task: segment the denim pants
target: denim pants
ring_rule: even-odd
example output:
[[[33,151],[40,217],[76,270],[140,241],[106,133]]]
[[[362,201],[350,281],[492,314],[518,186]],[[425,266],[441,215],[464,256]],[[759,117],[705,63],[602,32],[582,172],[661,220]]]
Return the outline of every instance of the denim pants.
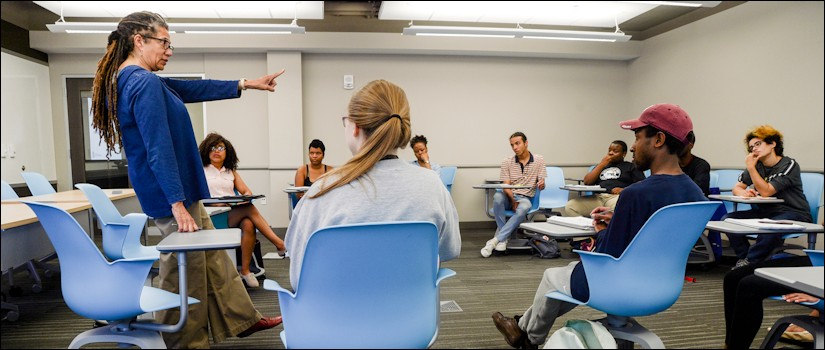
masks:
[[[514,194],[514,198],[519,203],[515,211],[514,215],[507,220],[505,216],[505,211],[511,208],[511,204],[507,195],[502,192],[495,192],[494,197],[493,210],[497,228],[496,239],[500,242],[506,241],[511,235],[526,218],[526,215],[532,205],[530,197]]]
[[[788,232],[773,234],[758,234],[755,243],[751,246],[746,235],[727,234],[731,246],[734,250],[738,259],[746,259],[751,263],[759,262],[768,258],[773,249],[781,246],[783,242],[782,235],[790,233]],[[794,212],[784,212],[771,215],[767,215],[756,209],[745,211],[741,211],[729,213],[723,217],[723,220],[727,218],[750,219],[767,218],[777,220],[791,220],[809,222],[810,220],[807,216]]]

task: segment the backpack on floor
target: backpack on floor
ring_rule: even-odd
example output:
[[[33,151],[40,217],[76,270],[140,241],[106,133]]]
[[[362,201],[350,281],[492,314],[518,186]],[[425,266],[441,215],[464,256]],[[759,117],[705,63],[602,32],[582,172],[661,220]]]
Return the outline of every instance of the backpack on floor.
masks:
[[[585,320],[567,320],[565,326],[554,332],[544,345],[543,349],[616,349],[617,345],[616,341],[606,328],[601,323]]]
[[[533,248],[534,255],[540,258],[547,259],[557,258],[560,257],[560,248],[557,241],[546,235],[540,234],[528,234],[528,245]]]

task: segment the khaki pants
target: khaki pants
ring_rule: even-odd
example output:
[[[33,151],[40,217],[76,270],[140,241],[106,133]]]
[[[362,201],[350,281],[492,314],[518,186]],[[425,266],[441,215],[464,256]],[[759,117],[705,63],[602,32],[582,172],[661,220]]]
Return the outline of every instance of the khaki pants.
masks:
[[[581,216],[590,217],[590,213],[597,207],[602,206],[607,207],[614,210],[619,196],[620,195],[614,194],[599,193],[594,195],[576,198],[569,200],[564,209],[563,216],[569,217],[572,216]]]
[[[190,305],[186,323],[181,331],[176,333],[163,333],[164,339],[169,348],[209,348],[209,329],[211,328],[213,342],[218,343],[247,329],[260,320],[262,316],[255,308],[246,290],[234,265],[229,258],[225,250],[187,252],[187,273],[188,295],[201,301],[197,304]],[[160,288],[169,292],[178,293],[179,283],[177,254],[160,254],[160,266],[159,270]],[[214,229],[211,219],[199,201],[186,208],[201,229]],[[177,223],[172,216],[154,220],[164,238],[178,229]],[[180,310],[176,308],[159,312],[159,319],[165,324],[176,324],[179,319]]]

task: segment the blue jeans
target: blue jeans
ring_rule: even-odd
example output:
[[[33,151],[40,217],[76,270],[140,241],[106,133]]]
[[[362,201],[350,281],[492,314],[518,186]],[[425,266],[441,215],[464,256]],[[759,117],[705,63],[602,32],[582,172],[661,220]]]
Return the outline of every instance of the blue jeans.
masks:
[[[514,197],[518,204],[515,214],[507,220],[505,215],[505,211],[512,208],[510,201],[508,196],[502,192],[496,192],[494,196],[493,211],[498,230],[495,238],[500,242],[506,241],[511,235],[526,218],[527,213],[532,205],[530,197],[514,194]]]
[[[768,258],[773,249],[780,247],[783,242],[782,236],[788,232],[781,234],[758,234],[755,244],[751,245],[745,235],[727,234],[731,245],[739,259],[746,259],[751,263],[759,262]],[[723,217],[723,220],[727,218],[748,219],[768,218],[776,220],[791,220],[809,222],[810,220],[807,216],[794,212],[787,212],[771,215],[767,215],[757,210],[748,210],[729,213]]]

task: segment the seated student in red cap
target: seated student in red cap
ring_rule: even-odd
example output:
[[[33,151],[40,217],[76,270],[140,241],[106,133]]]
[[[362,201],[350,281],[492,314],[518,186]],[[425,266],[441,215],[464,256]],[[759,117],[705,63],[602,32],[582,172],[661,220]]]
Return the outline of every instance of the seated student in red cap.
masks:
[[[620,127],[635,131],[635,142],[631,149],[634,154],[633,161],[640,171],[651,169],[652,175],[646,179],[628,186],[622,191],[613,214],[605,207],[596,208],[592,214],[598,235],[595,251],[619,257],[651,215],[662,207],[673,204],[708,200],[692,179],[683,173],[679,165],[679,156],[688,142],[687,135],[693,128],[692,122],[687,113],[678,106],[670,104],[658,104],[647,108],[638,119],[621,122]],[[518,348],[536,348],[544,342],[556,318],[573,309],[577,305],[544,297],[548,292],[559,291],[580,300],[589,300],[589,289],[584,269],[577,261],[566,266],[550,268],[545,271],[538,287],[532,304],[522,316],[506,317],[499,312],[492,314],[493,321],[509,345]]]

